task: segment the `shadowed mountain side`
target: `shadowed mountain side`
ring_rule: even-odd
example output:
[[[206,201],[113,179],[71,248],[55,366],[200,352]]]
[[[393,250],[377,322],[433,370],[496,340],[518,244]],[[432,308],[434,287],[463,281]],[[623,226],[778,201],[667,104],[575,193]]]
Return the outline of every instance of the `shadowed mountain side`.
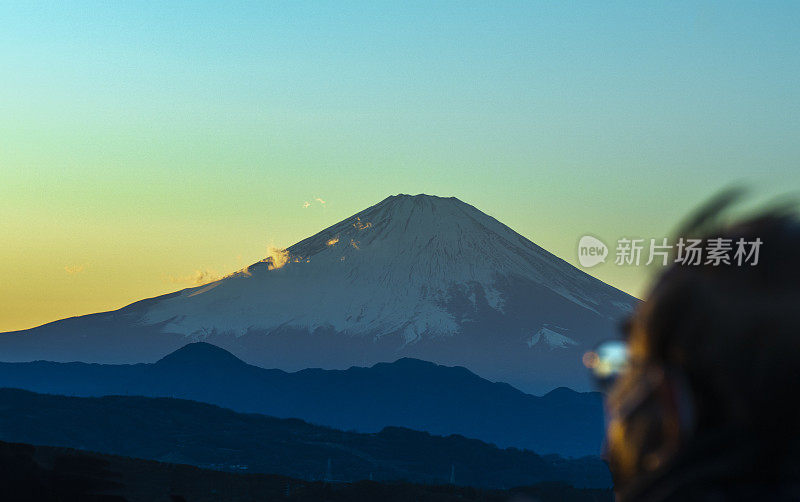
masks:
[[[153,364],[121,365],[39,362],[23,363],[0,363],[0,386],[27,389],[32,391],[77,396],[130,395],[174,397],[207,402],[242,412],[252,412],[287,418],[293,417],[328,426],[374,433],[387,426],[399,426],[441,434],[459,434],[500,445],[532,449],[537,452],[576,456],[600,453],[603,434],[602,397],[597,393],[577,393],[562,387],[542,397],[531,396],[503,383],[492,383],[461,367],[447,367],[413,359],[401,359],[393,363],[380,363],[368,368],[353,367],[347,370],[308,369],[293,373],[248,365],[224,350],[206,343],[194,343],[184,347]]]
[[[555,456],[540,456],[530,451],[498,448],[480,441],[459,436],[441,437],[401,428],[387,428],[376,434],[345,432],[313,425],[294,419],[282,419],[251,414],[240,414],[211,405],[177,399],[132,397],[81,398],[37,394],[14,389],[0,389],[0,440],[69,447],[139,458],[188,464],[221,470],[271,473],[306,479],[320,479],[330,461],[329,476],[339,481],[353,481],[372,478],[379,481],[402,480],[430,484],[447,482],[452,468],[457,474],[456,483],[480,487],[498,488],[530,484],[542,481],[563,481],[578,487],[610,487],[611,480],[606,466],[597,456],[568,460]]]

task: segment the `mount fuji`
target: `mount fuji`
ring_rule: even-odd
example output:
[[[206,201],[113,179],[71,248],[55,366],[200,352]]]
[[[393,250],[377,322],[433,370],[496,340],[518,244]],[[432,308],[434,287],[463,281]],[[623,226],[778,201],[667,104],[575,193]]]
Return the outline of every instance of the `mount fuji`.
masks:
[[[479,210],[455,198],[399,195],[390,197],[258,263],[215,282],[136,302],[119,310],[65,319],[27,330],[0,334],[0,360],[9,361],[49,360],[112,363],[151,362],[189,342],[204,341],[223,347],[248,363],[292,371],[310,367],[338,369],[412,357],[441,364],[465,366],[484,377],[507,382],[527,392],[542,393],[561,386],[587,391],[590,387],[580,356],[601,340],[617,336],[616,324],[636,306],[636,299],[580,271]]]

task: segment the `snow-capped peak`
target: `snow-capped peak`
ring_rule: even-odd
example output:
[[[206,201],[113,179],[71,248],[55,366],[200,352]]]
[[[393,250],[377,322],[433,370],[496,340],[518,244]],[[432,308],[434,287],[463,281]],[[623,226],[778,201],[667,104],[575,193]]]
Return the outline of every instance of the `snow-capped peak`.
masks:
[[[595,311],[603,302],[609,288],[534,244],[488,215],[453,197],[395,195],[286,249],[285,263],[278,267],[270,260],[253,264],[247,271],[198,288],[191,288],[153,304],[144,317],[147,323],[167,322],[165,330],[192,335],[200,340],[210,332],[232,332],[239,335],[253,329],[268,330],[282,325],[311,330],[324,326],[350,334],[381,336],[387,333],[402,333],[405,343],[412,343],[424,335],[451,335],[459,331],[458,321],[445,306],[454,291],[480,287],[489,306],[501,313],[504,307],[504,296],[498,284],[512,277],[534,281],[584,308]]]

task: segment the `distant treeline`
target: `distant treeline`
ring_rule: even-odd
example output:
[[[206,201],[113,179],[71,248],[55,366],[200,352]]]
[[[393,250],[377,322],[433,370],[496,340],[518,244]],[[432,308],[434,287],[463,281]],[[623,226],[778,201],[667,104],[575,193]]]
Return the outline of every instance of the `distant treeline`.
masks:
[[[248,365],[223,349],[206,343],[191,343],[153,364],[109,365],[36,361],[27,363],[0,363],[0,387],[19,388],[41,393],[93,397],[116,395],[181,398],[213,404],[244,413],[256,413],[285,418],[297,418],[343,430],[377,432],[387,426],[399,426],[440,435],[459,434],[498,445],[529,449],[541,454],[553,453],[573,457],[600,454],[604,434],[602,398],[599,393],[578,393],[562,387],[541,397],[526,394],[506,384],[490,382],[463,368],[448,367],[413,359],[402,359],[392,363],[380,363],[368,368],[333,370],[309,369],[293,373]]]
[[[81,398],[38,394],[14,389],[0,389],[0,441],[68,447],[130,457],[191,465],[219,470],[278,474],[306,480],[328,479],[348,482],[371,479],[382,482],[403,480],[421,484],[444,484],[454,480],[455,484],[489,488],[505,488],[547,481],[561,481],[577,487],[606,488],[612,486],[607,466],[599,457],[567,459],[553,455],[542,456],[530,451],[513,448],[502,449],[490,444],[456,435],[444,437],[398,427],[388,427],[377,433],[348,432],[310,424],[297,419],[280,419],[262,415],[238,413],[212,405],[179,399],[118,396],[98,398]]]
[[[0,442],[0,483],[3,501],[68,502],[76,501],[89,502],[155,501],[177,502],[212,501],[224,500],[231,502],[260,500],[304,502],[337,501],[420,502],[504,502],[508,501],[521,502],[612,502],[613,495],[610,489],[578,489],[563,483],[543,483],[507,490],[486,490],[456,486],[362,481],[354,483],[332,483],[321,481],[306,481],[270,474],[243,474],[200,469],[196,467],[93,453],[65,448],[36,446]]]

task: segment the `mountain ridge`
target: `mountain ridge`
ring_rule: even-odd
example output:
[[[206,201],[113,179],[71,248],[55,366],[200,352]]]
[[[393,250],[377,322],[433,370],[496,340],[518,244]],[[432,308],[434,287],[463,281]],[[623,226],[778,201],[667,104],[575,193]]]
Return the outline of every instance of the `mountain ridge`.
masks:
[[[113,396],[93,398],[43,395],[15,389],[0,389],[0,441],[59,446],[153,460],[172,461],[225,471],[280,474],[305,479],[321,479],[327,460],[331,459],[339,481],[367,480],[372,472],[377,480],[412,480],[418,482],[444,482],[452,464],[471,486],[496,487],[530,484],[540,481],[565,481],[580,487],[610,487],[611,481],[607,467],[597,456],[570,460],[554,456],[542,456],[527,450],[501,449],[487,443],[454,435],[444,437],[398,427],[388,427],[371,434],[348,432],[311,424],[301,420],[239,413],[212,405],[188,400],[131,396]]]
[[[117,363],[148,362],[191,341],[206,341],[221,346],[250,363],[289,370],[316,367],[332,369],[363,366],[407,356],[449,365],[462,365],[491,378],[506,381],[526,391],[540,393],[562,385],[582,390],[591,388],[579,357],[601,340],[616,336],[616,322],[631,311],[637,300],[575,268],[493,218],[454,197],[391,196],[291,246],[283,252],[215,282],[136,302],[116,311],[63,320],[26,331],[0,334],[0,353],[7,362],[38,359]]]
[[[537,452],[576,456],[600,453],[603,435],[602,397],[596,393],[578,393],[569,389],[561,389],[540,397],[529,395],[505,383],[491,382],[462,367],[450,367],[408,358],[391,363],[378,363],[370,367],[354,367],[344,370],[305,369],[290,373],[277,369],[266,369],[248,365],[222,349],[199,342],[186,346],[154,363],[127,365],[103,365],[74,362],[60,363],[42,361],[27,363],[0,363],[0,387],[18,388],[51,394],[91,397],[111,395],[139,395],[149,397],[177,397],[210,403],[244,413],[257,413],[285,418],[298,418],[322,425],[361,432],[376,432],[387,426],[399,426],[439,434],[459,434],[500,445],[532,449]]]

